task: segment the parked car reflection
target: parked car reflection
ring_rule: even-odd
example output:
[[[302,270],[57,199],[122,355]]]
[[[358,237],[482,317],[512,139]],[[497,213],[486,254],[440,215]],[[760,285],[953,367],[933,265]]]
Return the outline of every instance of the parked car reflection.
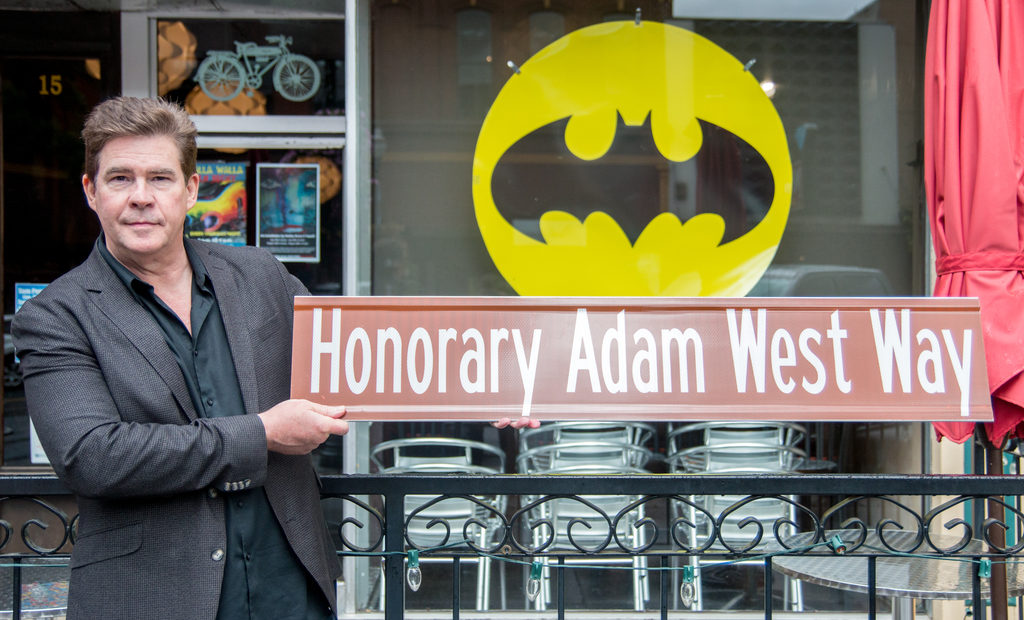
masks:
[[[748,294],[749,297],[883,297],[892,295],[892,288],[887,277],[881,270],[873,268],[816,264],[784,264],[770,266],[763,276]]]

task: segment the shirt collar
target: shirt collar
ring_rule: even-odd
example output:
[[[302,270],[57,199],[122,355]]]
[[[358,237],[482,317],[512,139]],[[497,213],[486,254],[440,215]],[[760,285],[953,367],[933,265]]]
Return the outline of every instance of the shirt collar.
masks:
[[[101,232],[95,244],[100,254],[122,282],[132,291],[152,291],[153,287],[148,283],[139,278],[113,256],[105,245],[105,235]],[[194,247],[186,240],[184,246],[192,271],[194,284],[204,290],[212,290],[212,284],[205,266]]]

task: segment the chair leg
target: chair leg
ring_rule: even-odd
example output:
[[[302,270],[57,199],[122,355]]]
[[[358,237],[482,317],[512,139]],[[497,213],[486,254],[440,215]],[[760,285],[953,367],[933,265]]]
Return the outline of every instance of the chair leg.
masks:
[[[385,571],[384,566],[382,563],[380,566],[378,583],[379,583],[378,603],[379,609],[383,611],[385,608]]]
[[[702,571],[698,562],[694,562],[694,591],[695,595],[692,607],[692,611],[704,611],[703,602],[704,594],[702,584]]]
[[[477,576],[476,610],[480,611],[487,611],[489,606],[491,559],[486,557],[478,557]]]
[[[505,562],[501,562],[496,566],[499,572],[500,594],[500,610],[507,610],[507,593],[506,570]]]
[[[804,612],[804,601],[803,596],[802,581],[790,577],[786,577],[787,585],[787,592],[789,596],[789,603],[788,608],[793,611],[800,612]]]
[[[642,586],[638,562],[639,558],[634,558],[633,562],[632,579],[632,587],[634,611],[643,611],[642,606]]]

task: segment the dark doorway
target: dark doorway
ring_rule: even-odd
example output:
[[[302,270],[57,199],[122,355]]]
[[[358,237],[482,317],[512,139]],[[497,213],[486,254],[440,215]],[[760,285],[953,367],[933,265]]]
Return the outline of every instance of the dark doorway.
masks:
[[[119,92],[119,21],[117,13],[60,13],[0,12],[0,212],[2,219],[0,245],[4,323],[3,440],[0,446],[2,465],[26,465],[31,463],[28,421],[17,363],[9,333],[11,318],[18,305],[17,291],[27,294],[31,287],[17,285],[46,284],[85,259],[100,230],[84,202],[81,186],[83,151],[79,134],[85,114],[99,101]]]

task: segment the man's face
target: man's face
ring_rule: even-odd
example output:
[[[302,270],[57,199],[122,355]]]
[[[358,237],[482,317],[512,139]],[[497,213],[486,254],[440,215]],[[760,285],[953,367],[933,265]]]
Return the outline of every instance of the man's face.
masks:
[[[179,162],[177,147],[172,139],[166,136],[120,137],[110,142],[100,151],[97,177],[93,179],[83,175],[83,187],[90,207],[96,212],[105,235],[107,247],[118,260],[130,268],[151,268],[182,250],[183,227],[186,214],[196,201],[199,178],[197,174],[185,179]]]

